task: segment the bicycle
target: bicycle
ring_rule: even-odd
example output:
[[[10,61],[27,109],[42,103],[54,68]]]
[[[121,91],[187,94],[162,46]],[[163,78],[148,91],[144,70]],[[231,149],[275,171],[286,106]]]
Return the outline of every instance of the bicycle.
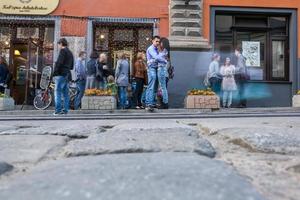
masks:
[[[45,90],[43,90],[36,95],[33,101],[33,104],[36,109],[40,110],[44,110],[48,108],[54,100],[54,91],[55,85],[52,81]],[[70,108],[74,108],[74,104],[77,91],[77,89],[76,85],[74,81],[71,81],[69,87],[70,104]]]

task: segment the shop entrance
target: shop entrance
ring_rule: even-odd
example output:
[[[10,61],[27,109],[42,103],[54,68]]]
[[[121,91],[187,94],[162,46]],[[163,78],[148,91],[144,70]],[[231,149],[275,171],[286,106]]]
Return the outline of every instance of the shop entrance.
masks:
[[[13,69],[12,73],[13,77],[12,87],[12,96],[17,104],[32,104],[32,100],[35,95],[35,92],[38,87],[38,80],[40,80],[40,72],[38,67],[39,61],[39,48],[37,44],[31,39],[29,39],[28,42],[12,42],[12,64],[11,68]]]
[[[5,58],[9,64],[9,70],[12,76],[12,80],[9,86],[10,90],[10,94],[14,99],[17,105],[32,105],[33,99],[38,89],[42,70],[46,66],[53,66],[53,52],[54,48],[53,44],[54,40],[54,25],[50,23],[35,21],[37,22],[21,21],[8,23],[4,21],[0,23],[0,43],[4,45],[0,45],[0,55],[5,57]]]

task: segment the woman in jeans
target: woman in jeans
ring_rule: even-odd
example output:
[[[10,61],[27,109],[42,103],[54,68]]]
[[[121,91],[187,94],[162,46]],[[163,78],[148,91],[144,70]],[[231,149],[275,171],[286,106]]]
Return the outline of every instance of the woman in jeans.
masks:
[[[136,109],[141,109],[145,108],[142,105],[142,97],[144,85],[147,85],[147,67],[144,59],[145,55],[141,52],[140,51],[137,55],[135,64],[134,65],[132,73],[132,77],[135,79],[136,83],[136,88],[134,96],[135,97],[136,105]]]
[[[116,83],[118,87],[119,106],[121,109],[125,109],[126,108],[127,96],[127,88],[129,84],[129,63],[124,53],[120,53],[118,57],[119,58],[117,62],[116,70],[115,75]]]
[[[228,108],[230,108],[232,103],[232,101],[233,91],[237,90],[237,86],[234,78],[235,72],[235,66],[230,63],[230,58],[227,57],[225,63],[221,68],[220,72],[223,77],[222,83],[223,97],[223,107]]]

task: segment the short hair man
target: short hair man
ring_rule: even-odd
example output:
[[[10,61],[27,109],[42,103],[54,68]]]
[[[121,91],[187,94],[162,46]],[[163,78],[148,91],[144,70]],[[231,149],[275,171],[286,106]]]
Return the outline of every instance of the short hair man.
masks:
[[[63,114],[67,114],[69,110],[70,105],[69,88],[69,80],[71,76],[71,74],[70,70],[72,70],[74,66],[74,60],[72,52],[68,49],[68,43],[66,39],[65,38],[61,38],[58,42],[58,47],[60,50],[59,55],[56,62],[55,61],[54,73],[53,73],[55,84],[55,110],[54,115]],[[62,108],[62,95],[64,98],[64,105],[62,110]]]
[[[146,93],[146,109],[150,111],[153,111],[153,107],[155,106],[155,93],[157,85],[156,83],[157,81],[157,74],[158,62],[167,63],[167,62],[163,54],[160,54],[159,50],[158,50],[160,43],[160,36],[153,36],[152,40],[152,44],[147,50],[146,54],[147,58],[148,72],[148,85]]]

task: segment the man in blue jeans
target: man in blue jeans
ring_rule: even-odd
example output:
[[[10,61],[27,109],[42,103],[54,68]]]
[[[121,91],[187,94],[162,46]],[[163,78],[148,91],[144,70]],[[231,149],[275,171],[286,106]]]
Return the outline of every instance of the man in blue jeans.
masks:
[[[158,73],[158,63],[167,63],[164,54],[160,53],[158,49],[158,48],[160,44],[160,37],[155,35],[152,39],[152,44],[147,50],[146,54],[147,58],[148,72],[148,85],[146,93],[146,110],[153,111],[153,109],[155,105],[155,91],[157,91],[157,86],[156,82],[158,77],[157,71]]]
[[[55,86],[55,110],[54,115],[65,114],[67,114],[69,110],[70,105],[69,88],[69,80],[71,80],[71,74],[70,70],[72,70],[74,66],[74,60],[72,52],[68,49],[68,43],[66,39],[65,38],[61,38],[58,42],[58,46],[60,50],[59,55],[55,64],[53,76],[54,76]],[[63,110],[62,108],[62,102],[64,102]],[[62,101],[62,97],[63,95],[63,99]]]
[[[86,86],[86,76],[87,78],[86,71],[85,61],[86,57],[86,52],[82,51],[79,54],[79,58],[76,60],[75,67],[76,81],[77,91],[75,99],[75,102],[74,109],[77,110],[80,108],[82,98],[84,95],[85,90]]]

